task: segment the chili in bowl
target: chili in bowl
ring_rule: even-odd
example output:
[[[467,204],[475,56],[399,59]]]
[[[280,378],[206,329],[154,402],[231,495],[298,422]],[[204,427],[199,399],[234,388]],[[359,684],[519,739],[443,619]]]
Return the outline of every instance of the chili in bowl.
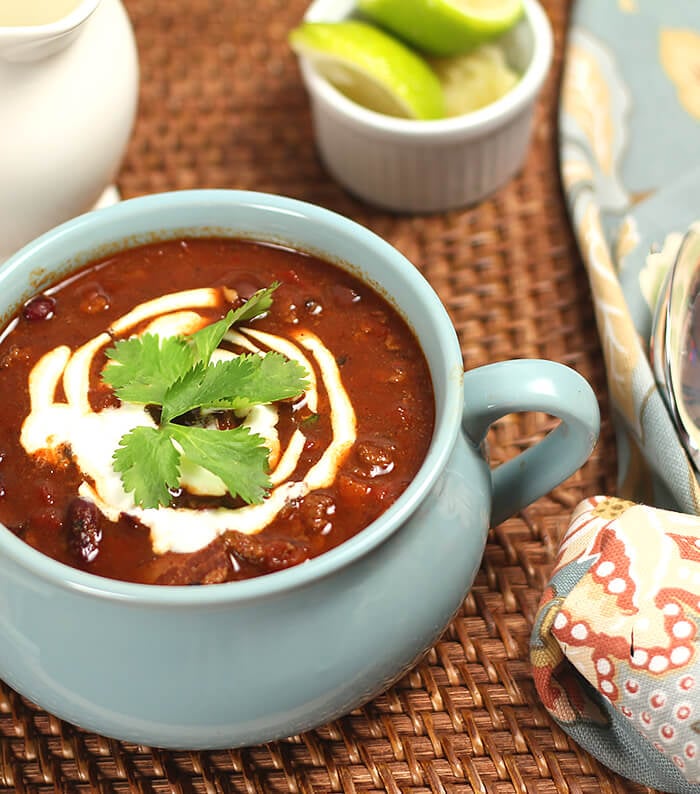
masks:
[[[385,688],[436,640],[472,585],[489,528],[554,487],[584,463],[598,435],[598,406],[588,384],[572,370],[552,362],[519,360],[465,372],[456,335],[444,307],[416,269],[390,245],[356,223],[316,206],[281,197],[237,191],[187,191],[139,198],[77,218],[29,244],[0,270],[4,331],[0,340],[0,389],[6,409],[0,423],[0,622],[5,640],[0,649],[0,675],[11,687],[62,718],[108,736],[168,748],[215,748],[257,743],[309,729],[352,709]],[[563,421],[536,446],[491,472],[480,450],[491,422],[512,411],[546,411]],[[410,601],[411,621],[395,618]]]
[[[425,357],[405,321],[376,291],[351,274],[317,257],[277,246],[242,239],[179,237],[108,254],[27,301],[0,342],[0,367],[5,391],[19,396],[8,403],[0,423],[1,454],[14,464],[0,467],[3,479],[0,520],[27,543],[57,560],[101,576],[150,584],[206,584],[243,579],[287,568],[329,550],[363,529],[398,498],[417,472],[429,447],[434,417],[432,386]],[[206,360],[192,356],[194,345],[218,326],[220,331]]]

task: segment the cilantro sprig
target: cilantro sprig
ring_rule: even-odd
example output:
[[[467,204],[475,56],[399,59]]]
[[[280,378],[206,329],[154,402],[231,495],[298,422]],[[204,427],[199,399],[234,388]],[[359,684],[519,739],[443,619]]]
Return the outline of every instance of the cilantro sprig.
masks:
[[[149,333],[117,341],[106,353],[109,361],[101,376],[122,401],[161,408],[158,427],[138,426],[122,436],[113,457],[113,468],[120,474],[124,489],[133,493],[135,502],[145,508],[168,506],[172,500],[172,491],[180,485],[180,466],[182,456],[219,477],[233,497],[238,496],[248,503],[260,502],[269,488],[268,464],[269,452],[262,438],[242,425],[229,430],[190,426],[176,420],[197,409],[246,410],[253,406],[295,397],[306,388],[308,374],[300,364],[274,352],[242,355],[212,364],[211,357],[233,324],[252,320],[267,312],[271,306],[276,283],[256,293],[238,309],[229,311],[223,319],[190,334],[162,338]]]

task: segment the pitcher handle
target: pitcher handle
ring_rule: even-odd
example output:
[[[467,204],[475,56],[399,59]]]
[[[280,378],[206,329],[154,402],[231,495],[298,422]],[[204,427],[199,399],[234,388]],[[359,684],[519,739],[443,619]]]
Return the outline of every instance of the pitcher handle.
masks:
[[[462,429],[476,447],[483,442],[491,425],[497,420],[511,413],[530,411],[544,412],[560,419],[560,424],[533,446],[491,470],[493,489],[491,525],[495,526],[547,493],[568,478],[587,460],[597,441],[600,425],[600,414],[597,400],[588,382],[573,369],[552,361],[532,359],[517,359],[486,365],[464,373],[464,404]]]

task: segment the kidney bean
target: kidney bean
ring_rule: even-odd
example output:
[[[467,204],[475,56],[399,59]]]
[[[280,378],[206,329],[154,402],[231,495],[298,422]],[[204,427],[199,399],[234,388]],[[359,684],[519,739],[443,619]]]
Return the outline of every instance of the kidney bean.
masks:
[[[77,497],[70,502],[66,511],[64,526],[67,533],[69,550],[81,561],[88,563],[95,559],[99,552],[100,544],[102,540],[102,531],[99,519],[99,511],[93,502]]]
[[[56,300],[49,296],[41,296],[30,299],[24,306],[22,312],[22,316],[27,320],[32,322],[51,319],[55,315]]]

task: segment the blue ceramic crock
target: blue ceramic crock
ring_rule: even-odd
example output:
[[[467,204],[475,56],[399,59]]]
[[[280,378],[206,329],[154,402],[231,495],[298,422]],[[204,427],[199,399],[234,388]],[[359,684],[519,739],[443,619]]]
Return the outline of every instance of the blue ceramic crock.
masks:
[[[239,191],[184,191],[135,199],[76,218],[32,242],[0,268],[0,306],[7,320],[26,297],[92,259],[123,247],[178,235],[226,235],[264,240],[315,253],[352,271],[379,288],[409,321],[429,361],[437,406],[435,433],[425,463],[409,488],[385,514],[356,537],[320,557],[290,569],[248,581],[198,587],[160,587],[112,581],[72,569],[41,555],[0,525],[0,679],[56,716],[107,736],[160,747],[198,749],[250,745],[305,731],[343,714],[381,692],[434,643],[464,599],[479,566],[488,529],[555,487],[585,462],[598,436],[598,405],[588,384],[575,371],[550,361],[516,360],[487,366],[465,373],[457,337],[443,305],[417,269],[389,244],[360,225],[322,208],[283,197]],[[492,421],[515,411],[544,411],[563,420],[542,442],[493,471],[482,456],[482,442]],[[4,392],[0,374],[0,401],[13,399]]]

